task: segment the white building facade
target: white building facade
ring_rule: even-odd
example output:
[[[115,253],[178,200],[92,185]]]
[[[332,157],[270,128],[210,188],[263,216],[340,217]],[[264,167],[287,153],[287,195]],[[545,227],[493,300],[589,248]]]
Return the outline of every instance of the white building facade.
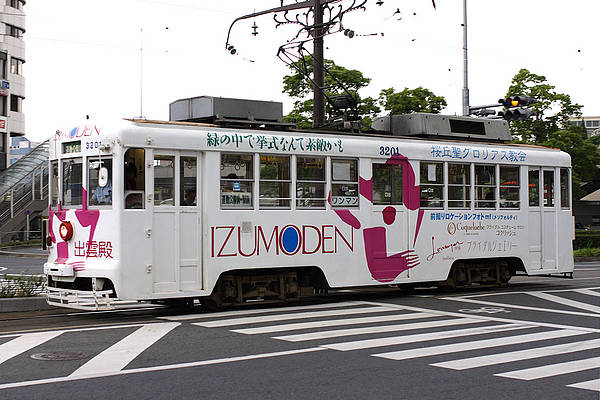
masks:
[[[23,38],[25,31],[25,14],[23,10],[26,2],[25,0],[0,0],[0,171],[8,167],[8,158],[10,137],[24,136],[25,132],[25,119],[22,108],[23,101],[25,97],[25,82],[23,74],[23,65],[25,61],[25,44]]]

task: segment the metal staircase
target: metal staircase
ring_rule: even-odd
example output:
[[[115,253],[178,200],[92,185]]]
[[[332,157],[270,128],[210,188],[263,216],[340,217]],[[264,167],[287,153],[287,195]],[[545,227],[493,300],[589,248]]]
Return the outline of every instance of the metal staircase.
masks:
[[[0,172],[0,243],[16,240],[24,240],[42,236],[39,227],[39,219],[47,208],[48,204],[48,187],[49,182],[48,157],[49,140],[46,140],[5,170]],[[33,230],[28,222],[34,222]]]

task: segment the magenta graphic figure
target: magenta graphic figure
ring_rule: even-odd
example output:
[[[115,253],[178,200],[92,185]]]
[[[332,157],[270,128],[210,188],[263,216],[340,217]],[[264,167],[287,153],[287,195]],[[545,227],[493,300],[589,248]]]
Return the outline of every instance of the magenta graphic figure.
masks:
[[[382,226],[363,229],[363,236],[366,259],[368,268],[373,278],[380,282],[390,282],[403,272],[420,264],[418,255],[411,249],[395,254],[387,255],[387,243],[386,228]],[[402,165],[403,181],[404,205],[410,210],[418,210],[413,246],[416,242],[424,213],[420,208],[420,187],[416,183],[415,174],[407,158],[399,154],[387,160],[385,164]],[[356,229],[361,229],[361,222],[349,210],[333,210],[342,221]],[[359,191],[361,195],[372,203],[373,199],[373,185],[372,178],[368,180],[360,177],[359,184]],[[392,225],[396,219],[396,208],[389,206],[382,211],[382,219],[387,226]]]

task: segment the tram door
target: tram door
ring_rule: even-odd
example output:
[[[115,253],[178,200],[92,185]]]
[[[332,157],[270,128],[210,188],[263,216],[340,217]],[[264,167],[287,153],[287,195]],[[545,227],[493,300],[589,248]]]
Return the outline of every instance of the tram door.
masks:
[[[529,268],[535,270],[552,270],[557,269],[557,223],[555,181],[555,172],[553,168],[547,168],[529,167],[528,174],[529,209],[528,213],[529,247]]]
[[[542,194],[540,190],[540,167],[528,167],[528,243],[529,251],[528,268],[534,270],[538,270],[542,268],[542,218],[541,205],[543,201]]]
[[[555,188],[555,172],[554,168],[542,168],[543,190],[542,223],[542,269],[557,269],[557,251],[558,247],[557,220],[557,198]]]
[[[185,290],[201,289],[201,248],[200,244],[201,232],[201,216],[198,191],[199,187],[199,175],[200,162],[198,153],[192,153],[168,151],[154,151],[152,167],[153,173],[153,225],[152,229],[153,247],[153,293],[172,293]]]

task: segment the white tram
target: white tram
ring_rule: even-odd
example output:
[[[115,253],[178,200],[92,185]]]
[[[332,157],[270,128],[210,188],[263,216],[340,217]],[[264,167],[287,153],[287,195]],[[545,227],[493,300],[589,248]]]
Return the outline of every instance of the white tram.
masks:
[[[469,141],[450,141],[374,135],[222,128],[210,124],[140,120],[122,120],[113,125],[84,125],[56,135],[50,146],[51,185],[49,231],[50,256],[43,269],[48,278],[47,299],[50,304],[68,307],[99,309],[117,307],[125,301],[203,299],[217,305],[238,304],[254,301],[284,301],[340,287],[433,284],[450,287],[506,284],[513,274],[572,274],[574,225],[571,209],[570,156],[556,149]]]

